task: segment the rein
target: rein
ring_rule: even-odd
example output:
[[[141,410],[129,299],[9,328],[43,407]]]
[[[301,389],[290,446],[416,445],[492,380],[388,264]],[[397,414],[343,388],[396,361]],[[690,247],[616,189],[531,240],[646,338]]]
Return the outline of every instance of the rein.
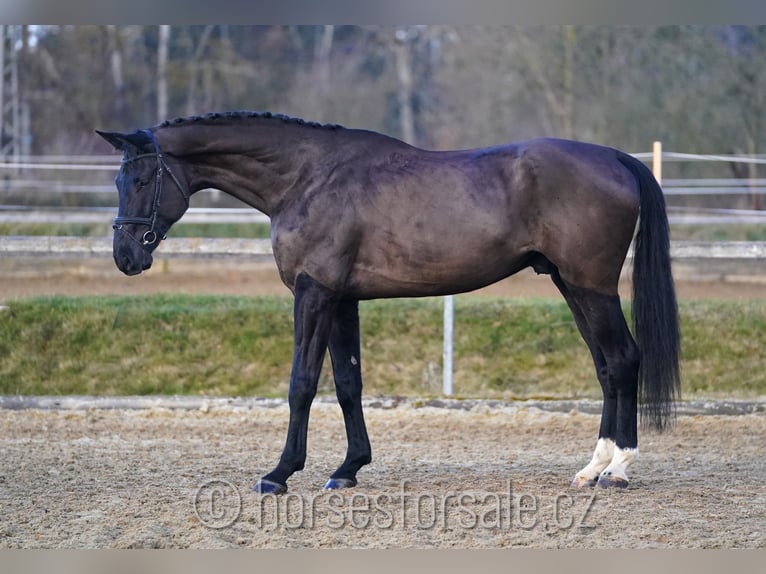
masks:
[[[148,157],[155,157],[157,161],[157,172],[155,178],[155,187],[152,212],[149,217],[115,217],[112,226],[114,230],[121,231],[136,242],[137,239],[123,230],[123,225],[128,224],[144,225],[150,227],[142,236],[142,247],[146,248],[166,238],[165,233],[161,237],[155,229],[163,191],[163,171],[167,172],[184,198],[188,209],[189,203],[189,195],[166,163],[158,142],[152,130],[141,130],[151,139],[156,152],[140,154],[131,158],[122,160],[122,165]]]

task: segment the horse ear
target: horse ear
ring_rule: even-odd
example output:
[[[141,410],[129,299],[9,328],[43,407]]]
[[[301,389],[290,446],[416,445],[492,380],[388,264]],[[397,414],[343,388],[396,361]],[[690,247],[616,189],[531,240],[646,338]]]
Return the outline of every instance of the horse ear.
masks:
[[[142,132],[135,132],[130,134],[126,134],[118,132],[107,132],[96,130],[94,131],[113,146],[117,150],[125,152],[129,149],[136,149],[141,150],[143,147],[152,143],[148,136]]]
[[[114,149],[121,151],[125,151],[129,143],[126,135],[119,132],[103,132],[100,130],[96,130],[96,133],[110,143]]]

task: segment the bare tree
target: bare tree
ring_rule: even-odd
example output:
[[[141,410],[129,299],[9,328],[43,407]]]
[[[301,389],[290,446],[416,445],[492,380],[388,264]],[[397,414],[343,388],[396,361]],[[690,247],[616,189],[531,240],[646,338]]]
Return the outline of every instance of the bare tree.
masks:
[[[425,146],[474,146],[547,135],[585,139],[638,152],[660,138],[668,149],[707,153],[726,152],[757,154],[766,147],[766,28],[758,26],[545,26],[535,27],[481,26],[413,26],[408,28],[341,26],[206,26],[176,28],[162,38],[151,26],[49,26],[34,30],[35,46],[24,56],[19,78],[29,105],[34,152],[92,145],[92,126],[112,124],[142,125],[166,117],[178,105],[189,115],[212,109],[267,109],[392,133]],[[684,172],[715,177],[712,166],[672,165],[669,177],[684,176]],[[186,52],[185,61],[169,56]]]
[[[125,83],[123,67],[124,59],[122,49],[122,44],[118,27],[110,24],[107,28],[109,42],[111,78],[114,86],[115,109],[119,116],[124,114],[126,104],[125,99]]]
[[[192,53],[188,63],[188,83],[186,95],[186,115],[193,115],[197,109],[197,92],[200,79],[201,61],[207,47],[210,36],[216,26],[212,25],[206,25],[197,41],[195,46],[192,46]],[[187,33],[191,38],[191,32],[187,29]],[[194,41],[192,37],[190,40],[193,45]]]
[[[319,85],[319,91],[321,96],[325,98],[329,90],[330,82],[330,59],[333,42],[335,26],[331,25],[326,25],[321,27],[321,38],[318,43],[315,55],[315,63]]]

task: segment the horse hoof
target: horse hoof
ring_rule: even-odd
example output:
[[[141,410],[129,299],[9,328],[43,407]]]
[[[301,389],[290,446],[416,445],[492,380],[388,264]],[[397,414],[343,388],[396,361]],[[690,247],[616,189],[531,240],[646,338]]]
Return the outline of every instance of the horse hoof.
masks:
[[[324,486],[323,489],[326,490],[334,490],[355,487],[357,483],[356,479],[342,478],[330,478]]]
[[[626,489],[628,486],[628,480],[617,476],[609,475],[603,475],[599,477],[597,484],[600,488],[611,488]]]
[[[570,484],[570,488],[582,489],[595,487],[599,479],[597,478],[590,479],[584,476],[579,476],[579,475],[574,478]]]
[[[252,491],[257,493],[264,494],[271,494],[278,495],[283,494],[287,492],[287,486],[276,482],[264,479],[260,479],[252,489]]]

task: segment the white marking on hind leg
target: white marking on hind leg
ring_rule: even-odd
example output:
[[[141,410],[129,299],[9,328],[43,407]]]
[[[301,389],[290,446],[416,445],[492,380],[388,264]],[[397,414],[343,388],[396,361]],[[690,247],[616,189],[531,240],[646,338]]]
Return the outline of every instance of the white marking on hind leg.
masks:
[[[611,487],[626,488],[628,484],[627,469],[638,457],[638,448],[630,448],[622,449],[616,446],[613,457],[609,464],[601,473],[598,480],[598,485],[605,488]]]
[[[615,449],[615,443],[612,439],[604,438],[599,438],[592,458],[590,462],[587,466],[577,473],[570,486],[578,488],[595,486],[601,472],[609,465],[613,458]]]

